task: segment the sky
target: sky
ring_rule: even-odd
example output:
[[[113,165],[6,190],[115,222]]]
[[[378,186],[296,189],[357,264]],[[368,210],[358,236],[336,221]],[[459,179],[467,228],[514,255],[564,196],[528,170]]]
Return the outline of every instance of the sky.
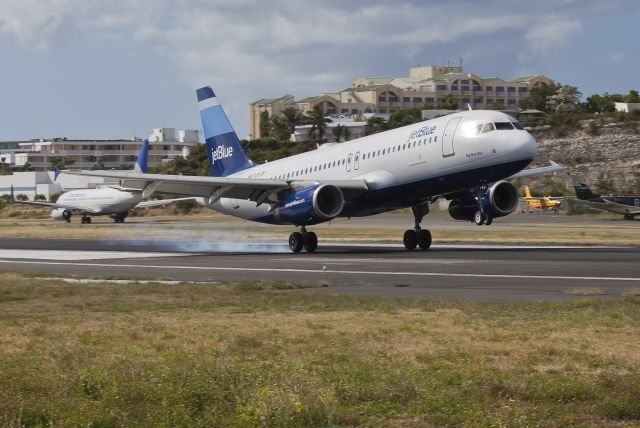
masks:
[[[483,76],[496,76],[510,80],[522,75],[543,74],[563,84],[576,85],[585,97],[594,93],[627,93],[629,89],[640,89],[640,0],[442,0],[438,1],[356,0],[121,0],[0,0],[0,141],[63,136],[71,138],[115,138],[146,137],[156,127],[201,128],[194,89],[208,84],[214,88],[240,138],[248,136],[249,102],[290,94],[299,99],[322,92],[334,92],[349,87],[358,76],[377,77],[408,76],[410,66],[464,63],[465,70]]]

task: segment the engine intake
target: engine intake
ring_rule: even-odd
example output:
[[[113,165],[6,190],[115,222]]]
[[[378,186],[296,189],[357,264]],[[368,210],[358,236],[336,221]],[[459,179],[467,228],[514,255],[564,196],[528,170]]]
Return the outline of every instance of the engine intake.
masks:
[[[493,218],[505,216],[511,213],[517,208],[519,200],[517,189],[509,181],[500,181],[495,183],[483,194],[481,203],[484,212]],[[475,213],[478,209],[478,203],[476,199],[476,189],[472,189],[452,200],[449,206],[449,212],[451,217],[457,220],[463,220],[472,221]]]
[[[287,196],[274,211],[274,218],[280,223],[298,225],[308,225],[315,224],[331,220],[340,214],[344,206],[344,197],[342,191],[337,187],[333,185],[314,185],[294,192]]]

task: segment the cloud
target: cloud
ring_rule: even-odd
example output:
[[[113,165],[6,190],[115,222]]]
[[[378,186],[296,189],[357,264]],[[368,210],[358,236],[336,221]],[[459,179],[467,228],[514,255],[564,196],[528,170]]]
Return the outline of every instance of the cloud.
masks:
[[[526,53],[527,57],[521,57],[521,60],[528,59],[532,56],[543,56],[560,48],[566,45],[571,37],[581,32],[582,26],[580,22],[576,20],[549,17],[549,18],[542,19],[529,29],[526,34],[526,40],[528,48]]]
[[[0,40],[8,40],[28,49],[61,49],[73,40],[107,36],[133,55],[153,55],[165,59],[167,66],[176,71],[183,84],[195,87],[202,84],[214,84],[222,93],[233,122],[246,128],[248,102],[264,97],[278,96],[288,92],[299,98],[322,91],[341,90],[359,75],[406,75],[408,67],[417,63],[434,63],[437,58],[455,60],[462,55],[479,63],[488,63],[492,74],[498,67],[504,74],[517,67],[516,58],[526,65],[546,57],[568,43],[582,31],[584,18],[603,11],[602,1],[580,0],[580,9],[570,0],[542,0],[526,3],[503,0],[492,0],[491,6],[471,0],[394,2],[389,0],[318,1],[308,0],[236,0],[232,2],[221,0],[67,0],[0,0]],[[606,2],[608,9],[636,3],[625,0]]]

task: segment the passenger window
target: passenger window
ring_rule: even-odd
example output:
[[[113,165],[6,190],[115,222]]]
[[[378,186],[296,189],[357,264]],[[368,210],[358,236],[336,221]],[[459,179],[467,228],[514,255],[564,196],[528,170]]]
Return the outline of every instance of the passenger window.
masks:
[[[435,136],[433,141],[436,142],[437,142],[438,136]]]

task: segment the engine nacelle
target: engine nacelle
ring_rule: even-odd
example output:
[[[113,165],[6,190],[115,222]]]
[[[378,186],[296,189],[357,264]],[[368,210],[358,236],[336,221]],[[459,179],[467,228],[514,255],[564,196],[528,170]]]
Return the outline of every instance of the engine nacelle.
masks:
[[[519,200],[517,189],[509,181],[500,181],[493,184],[482,196],[482,209],[492,218],[505,216],[511,213],[517,208]],[[472,189],[453,200],[452,200],[449,206],[449,213],[451,217],[457,220],[463,220],[472,221],[475,213],[478,209],[478,203],[476,199],[476,190]]]
[[[52,211],[50,215],[52,219],[57,220],[61,220],[68,221],[71,217],[71,212],[63,208],[57,208],[53,210]]]
[[[316,224],[331,220],[340,214],[344,206],[344,197],[342,191],[337,187],[333,185],[314,185],[294,192],[290,194],[274,209],[273,214],[275,220],[279,223],[297,225],[295,226]]]

